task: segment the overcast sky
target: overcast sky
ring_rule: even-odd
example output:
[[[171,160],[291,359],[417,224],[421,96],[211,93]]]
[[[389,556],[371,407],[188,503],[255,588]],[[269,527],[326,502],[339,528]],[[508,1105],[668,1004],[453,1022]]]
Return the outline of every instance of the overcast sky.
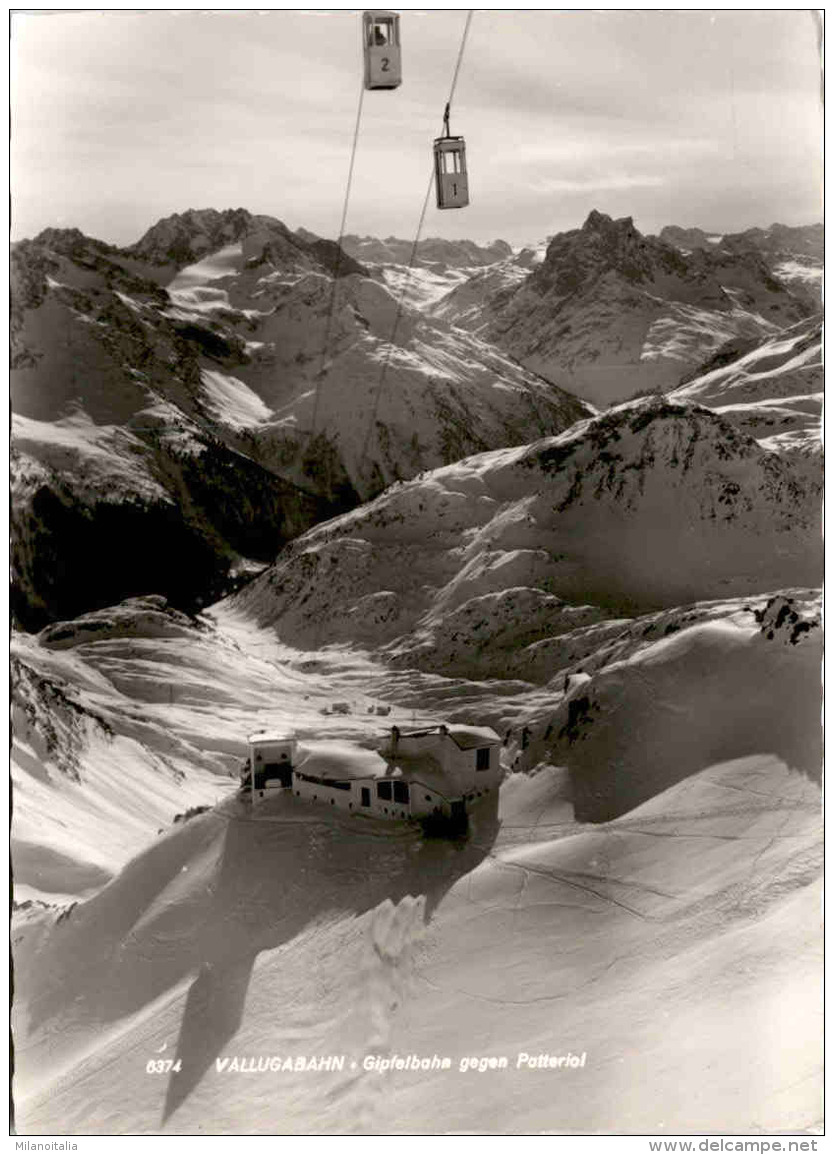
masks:
[[[431,203],[423,234],[528,243],[581,224],[592,207],[616,216],[630,215],[645,233],[672,223],[724,232],[775,222],[799,224],[821,220],[821,109],[817,26],[812,11],[530,11],[481,11],[474,13],[452,112],[452,132],[466,136],[471,205],[465,210],[440,212]],[[338,234],[362,73],[359,12],[108,12],[14,14],[12,21],[12,173],[14,238],[33,235],[48,225],[74,227],[112,243],[130,244],[160,217],[189,208],[242,206],[331,237]],[[413,237],[431,168],[431,141],[439,132],[465,21],[465,11],[402,11],[403,85],[394,92],[366,92],[346,232]]]

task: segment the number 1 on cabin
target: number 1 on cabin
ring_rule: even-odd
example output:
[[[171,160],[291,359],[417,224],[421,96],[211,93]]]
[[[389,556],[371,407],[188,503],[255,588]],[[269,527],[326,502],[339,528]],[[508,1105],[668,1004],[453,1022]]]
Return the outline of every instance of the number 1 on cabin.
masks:
[[[441,209],[450,209],[466,207],[469,203],[467,170],[466,166],[465,141],[462,136],[451,136],[449,122],[451,104],[447,103],[444,114],[445,135],[434,140],[434,160],[437,207]]]

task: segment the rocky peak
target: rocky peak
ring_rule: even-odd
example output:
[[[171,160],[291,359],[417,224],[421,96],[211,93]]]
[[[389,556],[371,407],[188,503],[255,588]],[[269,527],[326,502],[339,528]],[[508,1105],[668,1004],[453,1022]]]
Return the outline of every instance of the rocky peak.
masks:
[[[594,209],[589,214],[582,227],[582,231],[586,233],[601,233],[609,236],[613,236],[620,232],[634,232],[633,217],[627,217],[614,219],[606,214]]]
[[[559,296],[566,296],[584,289],[611,270],[633,285],[651,282],[659,275],[666,274],[685,276],[688,268],[684,259],[673,247],[653,238],[646,237],[637,230],[631,217],[616,219],[593,209],[581,228],[555,235],[549,245],[543,262],[531,279],[532,287],[542,294],[553,292]]]
[[[59,228],[47,227],[34,238],[33,244],[42,246],[62,255],[73,256],[86,249],[94,249],[99,252],[115,252],[114,248],[102,241],[87,236],[77,228]]]
[[[265,226],[272,232],[287,238],[292,235],[283,223],[271,217],[256,217],[247,210],[240,208],[220,211],[214,209],[188,210],[181,214],[174,214],[159,221],[149,229],[137,243],[125,250],[129,255],[154,264],[172,264],[184,266],[225,245],[236,242],[249,233]]]
[[[164,300],[164,295],[156,284],[125,265],[119,249],[100,240],[87,236],[77,228],[46,228],[33,239],[26,239],[12,245],[10,255],[11,305],[13,364],[22,367],[31,361],[25,347],[20,345],[20,327],[25,310],[38,308],[46,298],[51,277],[55,291],[68,303],[75,296],[80,307],[91,289],[119,289],[141,299]]]
[[[709,250],[715,247],[716,241],[709,238],[716,237],[716,233],[708,234],[699,227],[686,228],[670,225],[662,228],[659,234],[659,239],[678,248],[687,250],[704,249]]]
[[[776,223],[765,229],[754,227],[739,233],[725,235],[721,246],[734,251],[748,249],[754,249],[768,255],[790,254],[807,257],[822,261],[823,257],[824,239],[822,224],[794,227]]]
[[[151,227],[137,243],[124,251],[125,255],[156,265],[171,265],[180,269],[230,244],[245,242],[245,256],[255,265],[269,262],[279,265],[297,263],[300,258],[312,266],[321,265],[332,275],[344,276],[350,274],[367,275],[365,268],[353,260],[333,241],[322,239],[304,229],[293,232],[281,221],[268,215],[254,214],[243,208],[220,210],[211,209],[190,210],[164,218]]]

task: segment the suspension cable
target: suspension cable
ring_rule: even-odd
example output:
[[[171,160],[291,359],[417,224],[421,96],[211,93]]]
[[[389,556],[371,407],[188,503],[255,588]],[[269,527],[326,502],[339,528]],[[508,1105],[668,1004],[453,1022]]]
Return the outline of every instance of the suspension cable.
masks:
[[[372,431],[377,416],[395,339],[401,319],[405,295],[408,288],[427,211],[434,177],[434,169],[432,169],[409,259],[407,270],[398,302],[394,323],[388,343],[375,395],[359,461],[363,463],[366,458]],[[444,113],[444,123],[448,129],[448,119],[458,80],[461,65],[474,10],[469,10],[463,32],[448,99]]]
[[[408,287],[420,240],[434,180],[434,170],[432,169],[422,207],[416,233],[412,245],[405,278],[398,302],[394,323],[386,348],[378,384],[376,390],[359,460],[360,464],[366,457],[373,428],[377,416],[379,405],[385,382],[395,339],[401,319],[405,295]]]
[[[343,253],[342,249],[356,157],[365,90],[363,77],[357,109],[351,153],[337,245],[328,315],[319,371],[316,377],[313,411],[309,437],[310,442],[314,436],[319,411],[321,390],[326,371],[326,364],[335,313],[338,279]]]

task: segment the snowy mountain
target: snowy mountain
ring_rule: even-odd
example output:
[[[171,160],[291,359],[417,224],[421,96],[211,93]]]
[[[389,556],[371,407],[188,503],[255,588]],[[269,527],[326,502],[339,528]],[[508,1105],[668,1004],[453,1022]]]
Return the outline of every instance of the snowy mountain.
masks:
[[[771,257],[794,256],[811,258],[821,263],[823,259],[824,249],[824,231],[822,223],[805,226],[788,226],[775,223],[767,228],[751,228],[735,234],[726,234],[722,240],[722,247],[734,248],[739,250],[753,248]]]
[[[755,252],[761,255],[773,274],[814,310],[821,309],[824,246],[823,225],[815,225],[792,227],[776,223],[767,228],[752,228],[739,233],[718,235],[705,233],[702,229],[682,229],[675,226],[668,226],[661,230],[660,238],[686,252],[696,249],[720,249],[734,253]]]
[[[127,251],[60,229],[14,247],[13,537],[18,619],[31,630],[12,637],[13,1090],[16,1134],[760,1133],[821,1130],[821,572],[821,324],[751,250],[682,252],[599,214],[547,246],[477,264],[378,262],[266,217],[204,210],[167,218]],[[493,728],[500,736],[501,789],[468,799],[468,834],[453,840],[274,790],[260,805],[236,790],[250,733],[293,730],[299,758],[361,759],[400,730],[444,722]],[[649,393],[599,413],[513,359],[540,363],[559,381]]]
[[[485,247],[468,240],[449,240],[442,238],[427,238],[419,240],[415,248],[412,241],[391,237],[382,240],[372,237],[361,237],[350,234],[342,238],[342,245],[347,253],[365,264],[407,264],[412,260],[412,251],[416,266],[440,266],[440,271],[450,268],[471,268],[492,264],[512,255],[512,247],[500,238]]]
[[[515,365],[484,341],[414,314],[331,242],[299,237],[271,218],[205,209],[162,220],[130,249],[118,250],[71,230],[51,230],[13,247],[13,365],[16,609],[30,626],[137,594],[159,592],[182,604],[199,604],[229,589],[235,574],[271,560],[287,537],[402,478],[473,452],[559,431],[589,412],[585,405]],[[66,542],[84,540],[83,552],[68,551]]]
[[[343,238],[343,246],[351,255],[365,262],[371,276],[387,286],[396,297],[412,308],[441,317],[442,313],[433,311],[434,304],[457,287],[480,279],[481,273],[516,264],[517,259],[507,242],[498,240],[487,246],[480,246],[469,240],[450,241],[440,238],[429,238],[419,241],[416,246],[411,242],[392,237],[381,239],[349,235]]]
[[[771,258],[789,256],[810,258],[822,264],[824,252],[824,233],[822,224],[803,226],[788,226],[775,223],[767,228],[754,227],[737,233],[709,233],[699,228],[682,228],[678,226],[666,226],[659,232],[659,239],[684,250],[721,248],[739,251],[755,250]]]
[[[13,250],[12,261],[17,277],[13,315],[12,524],[13,606],[20,623],[29,628],[131,595],[156,591],[191,606],[213,599],[234,586],[237,575],[272,560],[277,545],[342,506],[319,497],[277,475],[240,450],[211,417],[205,401],[200,344],[211,343],[214,357],[233,356],[231,346],[208,330],[190,330],[168,318],[169,297],[154,284],[125,271],[120,257],[104,253],[96,244],[72,238],[72,247],[46,249],[36,242]]]
[[[437,672],[500,675],[512,649],[511,676],[527,677],[518,649],[540,638],[612,617],[790,585],[817,585],[820,575],[819,510],[822,490],[819,471],[760,445],[722,417],[700,406],[652,397],[579,424],[562,435],[524,447],[480,454],[393,488],[366,506],[316,527],[284,549],[274,566],[235,597],[235,605],[290,644],[316,650],[325,638],[369,647],[386,643],[397,660]]]
[[[309,234],[291,231],[281,222],[269,216],[253,214],[241,208],[222,212],[213,209],[191,210],[161,220],[151,227],[137,243],[124,250],[126,256],[154,266],[181,268],[195,263],[202,258],[230,245],[245,242],[252,259],[288,267],[314,269],[322,266],[335,275],[363,274],[367,271],[335,243]]]
[[[525,277],[494,291],[489,281],[482,279],[483,294],[467,282],[433,305],[433,313],[475,332],[503,348],[523,364],[598,405],[606,405],[645,389],[668,389],[730,339],[772,333],[812,312],[804,296],[794,294],[774,276],[756,251],[697,250],[686,255],[660,239],[641,235],[630,218],[615,220],[594,210],[581,228],[554,236],[543,260]]]
[[[824,379],[822,359],[822,319],[815,317],[791,327],[764,341],[749,341],[727,346],[691,379],[669,394],[670,401],[693,401],[710,408],[767,448],[795,449],[810,457],[815,472],[819,467]]]

